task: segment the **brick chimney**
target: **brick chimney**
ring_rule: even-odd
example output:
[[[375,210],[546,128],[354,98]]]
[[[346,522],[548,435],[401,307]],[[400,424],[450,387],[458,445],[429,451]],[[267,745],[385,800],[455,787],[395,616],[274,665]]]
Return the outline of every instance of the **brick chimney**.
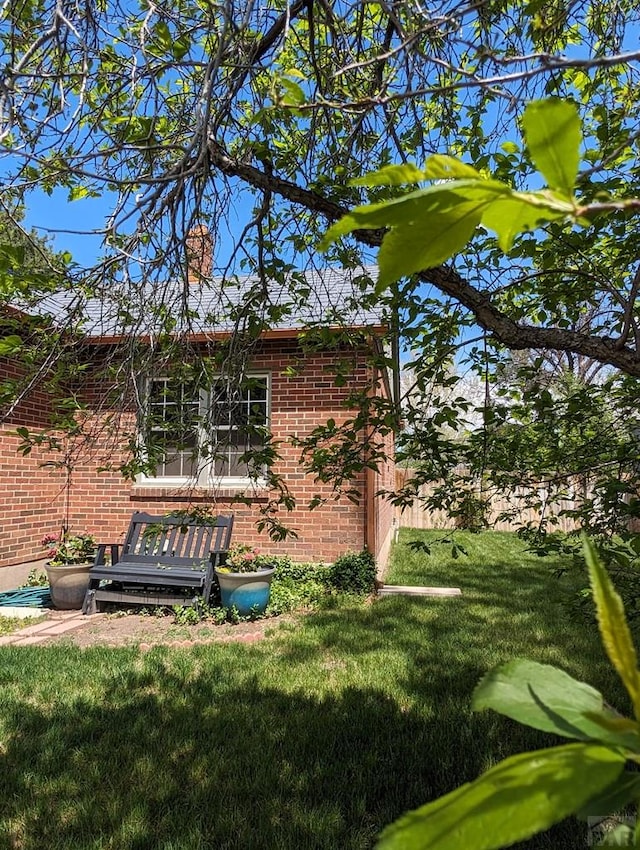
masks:
[[[189,284],[196,284],[211,277],[213,266],[213,241],[208,227],[203,224],[197,224],[188,231],[185,243],[187,267],[187,279]]]

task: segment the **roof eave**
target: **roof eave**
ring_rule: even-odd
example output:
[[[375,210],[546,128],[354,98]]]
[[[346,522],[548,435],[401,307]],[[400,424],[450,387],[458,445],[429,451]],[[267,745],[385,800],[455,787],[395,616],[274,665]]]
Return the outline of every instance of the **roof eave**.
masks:
[[[303,334],[313,330],[314,326],[300,328],[294,328],[272,329],[262,332],[259,338],[264,340],[297,339]],[[195,343],[213,342],[227,340],[233,336],[233,331],[219,331],[215,332],[200,332],[188,334],[189,341]],[[380,324],[381,325],[363,325],[329,326],[329,330],[340,331],[363,331],[374,336],[383,335],[388,332],[388,326]],[[88,344],[103,345],[114,345],[131,338],[131,334],[119,334],[117,335],[97,335],[85,337],[83,341]],[[154,338],[149,334],[141,334],[135,338],[142,343],[149,342]],[[177,334],[171,335],[177,338]]]

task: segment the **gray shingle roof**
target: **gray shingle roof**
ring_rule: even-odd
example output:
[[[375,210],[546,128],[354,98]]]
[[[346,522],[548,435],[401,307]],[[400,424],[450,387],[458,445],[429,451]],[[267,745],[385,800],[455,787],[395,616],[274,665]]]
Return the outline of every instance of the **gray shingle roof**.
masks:
[[[136,289],[110,286],[101,297],[90,297],[79,300],[77,293],[58,293],[48,296],[39,303],[38,312],[49,314],[60,322],[74,306],[83,318],[81,326],[83,333],[91,337],[141,336],[163,332],[203,334],[224,333],[249,327],[257,320],[272,330],[296,330],[311,326],[350,327],[366,328],[385,326],[385,312],[373,296],[373,270],[369,268],[346,270],[329,268],[291,274],[285,283],[270,283],[265,288],[256,276],[237,277],[227,280],[216,278],[202,282],[187,284],[176,283],[148,284]]]

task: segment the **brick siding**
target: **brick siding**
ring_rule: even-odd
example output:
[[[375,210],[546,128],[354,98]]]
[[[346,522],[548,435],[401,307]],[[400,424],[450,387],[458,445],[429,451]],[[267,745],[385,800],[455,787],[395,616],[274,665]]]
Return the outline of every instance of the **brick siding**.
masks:
[[[71,531],[89,531],[102,541],[121,541],[133,510],[164,513],[174,509],[208,505],[221,513],[235,513],[234,540],[248,543],[274,554],[289,554],[296,560],[330,561],[346,550],[361,550],[366,543],[379,554],[386,544],[393,515],[390,504],[373,498],[371,487],[378,489],[394,476],[392,463],[372,480],[363,474],[352,482],[363,494],[359,505],[343,498],[335,502],[329,485],[319,485],[299,467],[300,450],[290,444],[291,436],[304,436],[331,417],[339,424],[351,415],[344,407],[344,400],[354,388],[365,388],[371,376],[362,359],[345,387],[335,387],[330,365],[337,355],[327,352],[304,356],[295,341],[265,341],[252,362],[252,370],[271,374],[271,429],[276,440],[280,440],[281,459],[274,470],[285,478],[298,505],[293,512],[280,514],[283,523],[297,531],[298,537],[275,543],[255,529],[259,508],[267,503],[267,492],[252,493],[251,505],[232,504],[232,497],[237,491],[190,492],[125,480],[115,468],[127,459],[126,442],[135,436],[135,416],[125,409],[116,416],[102,411],[103,387],[94,384],[88,395],[89,409],[83,429],[93,437],[75,463],[68,492],[69,500],[65,505],[64,473],[40,466],[47,458],[37,452],[24,458],[14,453],[18,439],[4,432],[1,451],[2,494],[12,518],[0,531],[0,566],[42,555],[37,545],[44,533],[58,530],[67,513]],[[10,425],[45,425],[47,399],[31,397],[28,405],[21,407]],[[367,505],[375,505],[375,540],[367,541]],[[305,505],[317,494],[327,498],[328,502],[310,512]],[[303,370],[293,376],[282,374],[293,362]],[[12,480],[20,480],[20,500],[15,499]],[[99,471],[109,460],[114,468],[110,471]]]
[[[13,413],[0,428],[0,503],[2,507],[2,520],[0,524],[0,565],[8,565],[42,557],[43,552],[40,542],[44,534],[59,532],[62,520],[64,473],[54,466],[44,466],[45,463],[56,464],[61,456],[36,447],[26,456],[17,451],[22,442],[15,428],[22,426],[37,432],[46,427],[51,413],[50,401],[44,392],[34,389],[15,409]],[[0,379],[21,379],[22,371],[16,363],[0,358]]]

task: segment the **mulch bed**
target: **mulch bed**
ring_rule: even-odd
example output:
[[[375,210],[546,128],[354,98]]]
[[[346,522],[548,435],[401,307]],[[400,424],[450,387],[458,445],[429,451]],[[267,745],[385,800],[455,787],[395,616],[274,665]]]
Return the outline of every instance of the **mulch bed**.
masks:
[[[195,625],[176,624],[171,616],[161,617],[147,615],[114,613],[86,617],[85,625],[59,636],[47,639],[46,644],[64,643],[81,647],[110,646],[116,647],[137,646],[145,652],[157,645],[188,647],[193,645],[218,642],[225,643],[233,642],[252,643],[260,640],[280,626],[285,621],[293,618],[279,617],[239,623],[218,625],[206,622],[202,622]]]

